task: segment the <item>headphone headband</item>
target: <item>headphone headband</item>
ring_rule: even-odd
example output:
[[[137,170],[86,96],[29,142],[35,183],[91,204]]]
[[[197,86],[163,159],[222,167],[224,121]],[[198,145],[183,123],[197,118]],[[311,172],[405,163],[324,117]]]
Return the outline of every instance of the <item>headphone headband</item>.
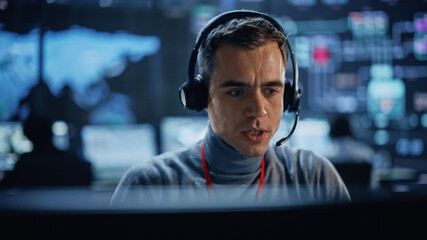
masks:
[[[220,14],[215,17],[209,21],[200,33],[197,40],[192,52],[189,62],[189,66],[195,66],[197,61],[198,52],[200,47],[203,42],[208,36],[210,32],[222,24],[226,23],[231,20],[236,19],[242,19],[248,17],[260,17],[266,20],[273,25],[276,29],[280,31],[287,37],[286,33],[281,26],[276,20],[269,16],[260,12],[249,10],[235,10]],[[188,72],[188,80],[194,79],[195,75],[195,67],[189,67]],[[285,44],[288,52],[292,56],[294,53],[289,43],[286,38]]]

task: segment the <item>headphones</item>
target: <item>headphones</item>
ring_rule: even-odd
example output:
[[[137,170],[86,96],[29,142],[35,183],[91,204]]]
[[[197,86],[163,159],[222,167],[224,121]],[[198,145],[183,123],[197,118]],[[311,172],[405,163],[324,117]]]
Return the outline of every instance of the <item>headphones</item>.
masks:
[[[280,24],[268,15],[256,11],[242,10],[235,10],[220,14],[208,22],[201,32],[197,40],[190,57],[188,71],[188,79],[179,89],[179,98],[183,107],[190,110],[201,111],[207,107],[208,93],[206,85],[203,80],[199,75],[195,76],[195,71],[199,49],[204,40],[206,39],[211,31],[217,27],[233,19],[240,19],[248,17],[261,17],[269,22],[278,30],[287,36]],[[289,139],[296,127],[299,115],[299,106],[301,91],[298,86],[298,81],[299,75],[297,63],[292,49],[286,37],[285,41],[286,47],[292,63],[293,69],[293,82],[292,86],[289,82],[285,83],[283,102],[284,107],[283,111],[294,112],[296,113],[296,118],[291,132],[287,137],[280,140],[276,145],[279,146]]]

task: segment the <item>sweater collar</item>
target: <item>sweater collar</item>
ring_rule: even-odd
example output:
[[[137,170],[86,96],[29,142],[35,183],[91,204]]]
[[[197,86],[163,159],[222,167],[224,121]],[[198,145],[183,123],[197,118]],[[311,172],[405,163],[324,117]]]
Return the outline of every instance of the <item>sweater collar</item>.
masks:
[[[232,147],[223,141],[213,130],[209,124],[208,130],[203,141],[204,141],[205,155],[209,170],[217,174],[226,175],[241,175],[258,173],[260,169],[261,161],[263,155],[254,157],[248,157],[244,156],[239,153]]]

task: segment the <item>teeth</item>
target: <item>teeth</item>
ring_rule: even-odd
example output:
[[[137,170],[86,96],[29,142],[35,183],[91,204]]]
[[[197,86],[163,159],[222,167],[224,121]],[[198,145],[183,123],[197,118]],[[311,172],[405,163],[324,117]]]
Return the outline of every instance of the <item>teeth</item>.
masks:
[[[251,130],[247,132],[251,135],[261,135],[263,131],[259,130]]]

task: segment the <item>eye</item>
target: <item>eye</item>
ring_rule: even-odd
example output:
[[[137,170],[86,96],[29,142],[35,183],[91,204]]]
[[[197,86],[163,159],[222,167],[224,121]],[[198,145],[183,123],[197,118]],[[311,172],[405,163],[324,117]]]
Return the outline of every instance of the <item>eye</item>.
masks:
[[[228,93],[229,95],[234,96],[240,96],[244,94],[244,91],[241,89],[232,89],[234,90],[230,90]]]
[[[274,95],[277,93],[279,93],[279,90],[278,89],[268,88],[270,89],[266,89],[264,90],[265,94],[273,96]]]

